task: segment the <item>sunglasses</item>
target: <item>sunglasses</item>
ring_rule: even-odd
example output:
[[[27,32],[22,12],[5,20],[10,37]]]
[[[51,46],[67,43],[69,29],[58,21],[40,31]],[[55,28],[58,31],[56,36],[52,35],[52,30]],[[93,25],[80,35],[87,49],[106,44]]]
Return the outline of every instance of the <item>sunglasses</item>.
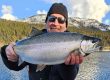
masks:
[[[49,16],[48,19],[49,22],[55,22],[56,18],[58,22],[58,23],[63,24],[66,22],[66,19],[62,17]]]

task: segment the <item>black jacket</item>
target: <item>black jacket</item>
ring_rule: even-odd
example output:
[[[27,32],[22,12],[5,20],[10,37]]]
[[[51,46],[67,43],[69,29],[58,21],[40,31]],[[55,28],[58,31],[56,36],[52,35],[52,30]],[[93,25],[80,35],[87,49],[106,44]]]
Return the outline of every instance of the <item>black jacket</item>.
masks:
[[[8,60],[6,54],[5,50],[7,46],[7,45],[3,46],[1,49],[1,53],[2,59],[4,63],[7,67],[8,68],[11,70],[13,70],[17,71],[21,70],[28,65],[29,67],[29,73],[28,71],[29,75],[29,80],[74,80],[77,74],[79,69],[79,65],[75,64],[76,65],[68,65],[68,66],[64,64],[62,64],[51,66],[53,65],[47,66],[41,71],[36,72],[37,66],[37,65],[32,64],[25,62],[24,62],[20,65],[18,67],[18,61],[16,62],[12,62]],[[43,30],[43,32],[48,32],[45,30]]]

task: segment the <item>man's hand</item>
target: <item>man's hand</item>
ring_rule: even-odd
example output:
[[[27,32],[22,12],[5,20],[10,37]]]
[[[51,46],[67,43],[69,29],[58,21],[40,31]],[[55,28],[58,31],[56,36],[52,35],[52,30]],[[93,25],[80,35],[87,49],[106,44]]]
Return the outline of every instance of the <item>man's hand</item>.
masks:
[[[18,60],[18,56],[16,54],[13,49],[13,46],[16,44],[13,42],[11,43],[7,46],[5,50],[6,54],[6,55],[8,59],[9,60],[13,62],[16,62]]]
[[[67,65],[77,64],[81,64],[83,61],[84,57],[81,55],[76,52],[78,51],[73,51],[75,52],[71,52],[69,56],[66,58],[65,63]]]

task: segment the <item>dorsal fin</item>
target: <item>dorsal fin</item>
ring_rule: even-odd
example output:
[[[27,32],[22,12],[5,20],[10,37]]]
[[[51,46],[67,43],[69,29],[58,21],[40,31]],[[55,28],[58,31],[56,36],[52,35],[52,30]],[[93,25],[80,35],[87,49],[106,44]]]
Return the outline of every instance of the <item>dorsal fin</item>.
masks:
[[[32,29],[29,35],[27,36],[30,37],[36,36],[44,33],[43,32],[43,31],[36,29],[38,28],[32,27]]]

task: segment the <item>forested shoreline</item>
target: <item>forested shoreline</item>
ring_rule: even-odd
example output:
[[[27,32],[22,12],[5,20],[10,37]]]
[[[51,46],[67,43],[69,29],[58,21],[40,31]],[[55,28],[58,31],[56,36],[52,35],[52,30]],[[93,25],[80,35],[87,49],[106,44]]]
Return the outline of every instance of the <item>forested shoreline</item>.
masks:
[[[0,20],[0,46],[7,44],[13,41],[19,40],[27,36],[28,36],[31,31],[32,27],[34,27],[41,30],[42,29],[44,28],[44,24],[31,24],[24,22],[11,21],[7,20]],[[102,45],[104,47],[109,47],[108,49],[110,49],[110,35],[110,31],[106,31],[104,32],[98,29],[90,28],[86,28],[82,27],[78,28],[73,26],[69,26],[68,29],[68,30],[72,32],[76,32],[87,35],[97,37],[102,39],[102,42],[99,44]]]

